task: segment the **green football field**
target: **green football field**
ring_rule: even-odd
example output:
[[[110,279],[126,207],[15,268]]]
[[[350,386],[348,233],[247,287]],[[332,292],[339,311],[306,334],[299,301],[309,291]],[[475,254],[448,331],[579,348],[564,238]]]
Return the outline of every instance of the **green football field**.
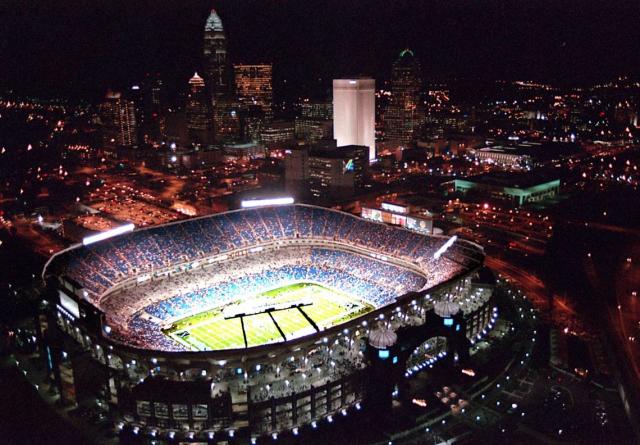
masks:
[[[245,301],[238,301],[179,320],[165,334],[177,342],[197,351],[242,348],[283,341],[314,333],[349,320],[373,309],[370,304],[344,293],[317,284],[307,283],[297,283],[265,292],[251,297]]]

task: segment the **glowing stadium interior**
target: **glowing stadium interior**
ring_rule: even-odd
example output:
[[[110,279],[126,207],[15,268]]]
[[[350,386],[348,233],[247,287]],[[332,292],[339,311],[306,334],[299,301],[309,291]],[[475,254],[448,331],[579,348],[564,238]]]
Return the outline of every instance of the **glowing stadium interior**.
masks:
[[[373,330],[401,331],[409,327],[433,325],[438,327],[424,335],[444,335],[452,340],[440,352],[463,351],[495,318],[490,287],[476,281],[485,256],[479,246],[452,238],[428,236],[362,219],[337,211],[302,204],[241,210],[140,230],[90,245],[71,248],[50,259],[43,274],[51,285],[52,321],[67,335],[74,348],[90,352],[93,368],[106,370],[102,391],[121,414],[123,428],[152,435],[179,436],[188,439],[241,436],[254,437],[295,429],[344,410],[359,408],[368,394],[363,377],[370,365],[368,337]],[[442,334],[442,318],[453,327]]]

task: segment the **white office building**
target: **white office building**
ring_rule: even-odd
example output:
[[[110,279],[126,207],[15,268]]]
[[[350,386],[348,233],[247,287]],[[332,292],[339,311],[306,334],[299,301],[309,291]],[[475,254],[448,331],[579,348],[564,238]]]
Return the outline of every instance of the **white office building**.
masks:
[[[337,147],[352,145],[367,146],[369,150],[369,162],[375,160],[376,153],[375,148],[375,80],[370,78],[359,78],[355,79],[333,79],[333,119],[334,137],[337,141]]]

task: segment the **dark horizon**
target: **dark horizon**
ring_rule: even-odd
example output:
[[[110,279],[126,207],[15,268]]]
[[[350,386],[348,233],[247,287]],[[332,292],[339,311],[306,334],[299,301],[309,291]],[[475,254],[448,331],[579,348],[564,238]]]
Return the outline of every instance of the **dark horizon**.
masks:
[[[217,10],[224,24],[230,60],[237,63],[274,62],[274,88],[278,94],[288,96],[320,94],[330,86],[329,79],[346,75],[363,74],[382,80],[388,77],[391,64],[404,47],[412,48],[421,62],[425,78],[439,80],[458,78],[485,80],[530,79],[570,84],[607,80],[619,75],[637,75],[640,62],[635,44],[640,40],[640,5],[634,2],[534,1],[476,1],[441,2],[410,0],[381,1],[310,0],[305,2],[282,0],[169,0],[161,2],[142,0],[85,1],[71,0],[53,3],[15,1],[6,3],[0,10],[6,28],[0,40],[0,53],[6,65],[0,72],[0,91],[13,90],[16,94],[81,99],[97,99],[109,88],[123,88],[141,81],[146,72],[159,72],[172,94],[185,90],[187,79],[201,67],[202,42],[204,22],[212,6]]]

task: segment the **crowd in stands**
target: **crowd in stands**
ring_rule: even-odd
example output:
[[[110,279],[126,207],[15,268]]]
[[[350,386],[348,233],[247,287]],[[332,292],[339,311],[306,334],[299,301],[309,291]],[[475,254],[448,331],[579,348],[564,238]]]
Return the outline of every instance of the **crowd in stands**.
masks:
[[[327,209],[298,205],[258,208],[207,216],[137,231],[67,252],[55,258],[47,273],[66,274],[82,284],[94,300],[116,284],[130,277],[224,252],[228,252],[260,243],[286,239],[317,239],[334,240],[377,251],[385,255],[406,259],[417,264],[437,281],[465,267],[469,267],[480,261],[483,253],[457,242],[439,259],[432,258],[434,253],[447,239],[426,236],[413,232],[361,219],[352,215]]]
[[[377,307],[389,304],[397,297],[419,289],[424,285],[426,278],[412,271],[365,256],[353,253],[323,248],[291,246],[247,255],[217,264],[146,282],[136,287],[113,293],[102,301],[101,306],[107,316],[107,321],[115,331],[125,333],[126,340],[137,345],[173,350],[175,345],[168,346],[168,340],[161,332],[161,326],[191,315],[240,301],[246,301],[248,297],[295,282],[312,282],[324,285],[346,293]]]
[[[429,236],[361,219],[352,215],[328,209],[298,205],[250,209],[213,215],[141,230],[68,251],[54,258],[46,273],[69,276],[82,285],[88,293],[88,299],[107,314],[108,322],[125,335],[129,343],[171,350],[179,347],[161,333],[158,325],[191,315],[196,307],[199,312],[293,282],[312,281],[338,289],[380,307],[409,291],[430,287],[455,276],[465,269],[481,263],[483,253],[478,249],[458,241],[437,259],[433,254],[446,242],[446,238]],[[365,256],[333,248],[307,247],[268,249],[262,254],[253,254],[213,264],[208,269],[196,269],[154,279],[139,286],[110,294],[102,300],[102,295],[119,283],[142,274],[154,275],[158,271],[165,273],[178,265],[269,242],[295,239],[331,241],[365,249],[376,254],[409,262],[418,267],[422,274]]]

